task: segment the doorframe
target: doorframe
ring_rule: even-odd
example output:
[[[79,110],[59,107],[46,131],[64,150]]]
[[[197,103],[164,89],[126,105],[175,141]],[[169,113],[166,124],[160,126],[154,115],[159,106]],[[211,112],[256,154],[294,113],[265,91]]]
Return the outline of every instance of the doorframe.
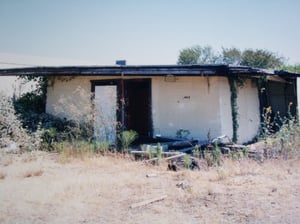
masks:
[[[126,82],[136,82],[141,81],[146,83],[148,88],[147,97],[148,95],[148,104],[147,108],[148,112],[148,116],[147,120],[148,124],[147,123],[148,129],[148,136],[144,136],[147,137],[152,138],[153,136],[153,125],[152,108],[152,79],[150,78],[135,78],[131,79],[125,79],[124,88],[126,88]],[[128,97],[126,95],[126,90],[124,90],[125,94],[124,97]],[[126,109],[126,105],[125,107],[124,109],[125,113],[127,113]]]
[[[125,123],[125,112],[126,114],[125,105],[125,96],[126,98],[125,91],[126,86],[125,82],[141,80],[145,82],[149,85],[148,94],[149,98],[149,104],[148,108],[149,112],[148,124],[149,130],[149,137],[153,137],[153,129],[152,108],[152,79],[150,78],[134,78],[132,79],[112,79],[94,80],[90,80],[91,84],[91,88],[92,96],[91,101],[93,101],[95,97],[95,90],[96,86],[107,85],[115,85],[117,88],[117,108],[116,114],[117,118],[117,122],[120,122],[121,125],[116,127],[117,133],[126,130]],[[117,138],[116,141],[117,143]]]

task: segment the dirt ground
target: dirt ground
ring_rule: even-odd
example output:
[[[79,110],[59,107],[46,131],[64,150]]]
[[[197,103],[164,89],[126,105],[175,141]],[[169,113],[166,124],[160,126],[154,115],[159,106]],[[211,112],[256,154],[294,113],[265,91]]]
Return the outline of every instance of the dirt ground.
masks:
[[[167,164],[163,164],[159,166],[145,165],[142,161],[137,162],[126,159],[114,158],[110,156],[79,159],[72,159],[68,161],[57,154],[41,152],[31,152],[33,153],[15,154],[0,153],[0,223],[105,223],[300,223],[300,160],[293,160],[287,161],[277,160],[260,163],[250,160],[233,161],[225,160],[222,167],[209,169],[204,168],[199,171],[182,170],[175,172],[166,170]],[[135,208],[130,207],[136,203],[155,198],[164,195],[168,196],[163,200]],[[155,177],[147,177],[147,174],[155,174]]]

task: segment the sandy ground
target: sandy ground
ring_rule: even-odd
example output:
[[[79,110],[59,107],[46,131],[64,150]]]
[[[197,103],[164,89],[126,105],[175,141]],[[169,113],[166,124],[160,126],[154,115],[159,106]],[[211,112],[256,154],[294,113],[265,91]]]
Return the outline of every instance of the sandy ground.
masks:
[[[300,223],[300,161],[268,161],[261,164],[251,160],[244,160],[237,162],[226,160],[222,168],[203,169],[199,171],[182,170],[178,172],[166,171],[166,163],[159,166],[145,165],[141,162],[109,157],[98,157],[81,160],[77,159],[67,161],[56,154],[42,152],[20,154],[0,154],[0,223],[125,223]],[[168,196],[163,200],[132,209],[131,205],[148,199],[152,199],[162,195]],[[186,188],[175,186],[182,181],[188,186]],[[155,174],[158,176],[147,178],[146,174]]]

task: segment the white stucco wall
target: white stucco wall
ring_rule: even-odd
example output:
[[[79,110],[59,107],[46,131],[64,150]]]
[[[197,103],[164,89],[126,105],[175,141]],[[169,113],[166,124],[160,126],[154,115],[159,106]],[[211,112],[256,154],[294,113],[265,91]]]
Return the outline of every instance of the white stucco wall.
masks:
[[[260,122],[259,100],[257,87],[256,82],[249,79],[245,81],[243,86],[238,88],[238,109],[239,107],[238,116],[239,127],[238,132],[238,143],[244,143],[250,141],[256,136],[259,130]]]
[[[165,81],[165,77],[152,77],[152,114],[154,135],[159,134],[169,136],[175,136],[177,130],[181,129],[190,130],[190,137],[205,141],[209,131],[212,138],[225,134],[232,138],[232,121],[231,112],[230,91],[228,81],[226,77],[177,77],[175,82],[171,82]],[[114,79],[117,77],[85,77],[81,76],[65,81],[55,79],[54,83],[49,83],[46,108],[47,112],[61,117],[72,118],[75,116],[85,116],[91,113],[90,97],[91,89],[91,84],[90,80],[110,79]],[[251,140],[257,134],[259,122],[259,104],[258,93],[255,85],[250,80],[245,83],[244,87],[238,90],[239,124],[238,138],[240,143]],[[65,102],[65,107],[59,106]],[[79,109],[79,112],[73,112]]]
[[[229,87],[227,82],[227,78],[221,77],[177,77],[176,82],[166,82],[163,77],[154,77],[152,83],[152,103],[154,131],[155,134],[174,136],[179,129],[189,130],[192,135],[188,136],[202,140],[206,140],[209,131],[212,138],[224,134],[232,135],[232,125]],[[223,133],[223,131],[227,131],[229,133]]]
[[[91,114],[91,88],[90,77],[62,77],[59,79],[55,78],[53,81],[51,78],[48,84],[47,95],[46,112],[63,118],[73,119],[82,117],[85,118],[85,116]]]

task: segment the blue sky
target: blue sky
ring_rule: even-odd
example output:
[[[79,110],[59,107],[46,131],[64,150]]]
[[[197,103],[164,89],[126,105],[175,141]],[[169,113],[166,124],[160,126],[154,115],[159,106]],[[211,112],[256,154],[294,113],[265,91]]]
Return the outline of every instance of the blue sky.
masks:
[[[295,0],[141,0],[0,0],[0,62],[20,63],[37,65],[56,64],[74,64],[113,65],[117,59],[126,59],[128,64],[176,64],[180,49],[197,45],[209,45],[218,51],[223,47],[230,47],[234,46],[242,50],[248,48],[270,50],[288,58],[290,64],[300,63],[300,1]]]

